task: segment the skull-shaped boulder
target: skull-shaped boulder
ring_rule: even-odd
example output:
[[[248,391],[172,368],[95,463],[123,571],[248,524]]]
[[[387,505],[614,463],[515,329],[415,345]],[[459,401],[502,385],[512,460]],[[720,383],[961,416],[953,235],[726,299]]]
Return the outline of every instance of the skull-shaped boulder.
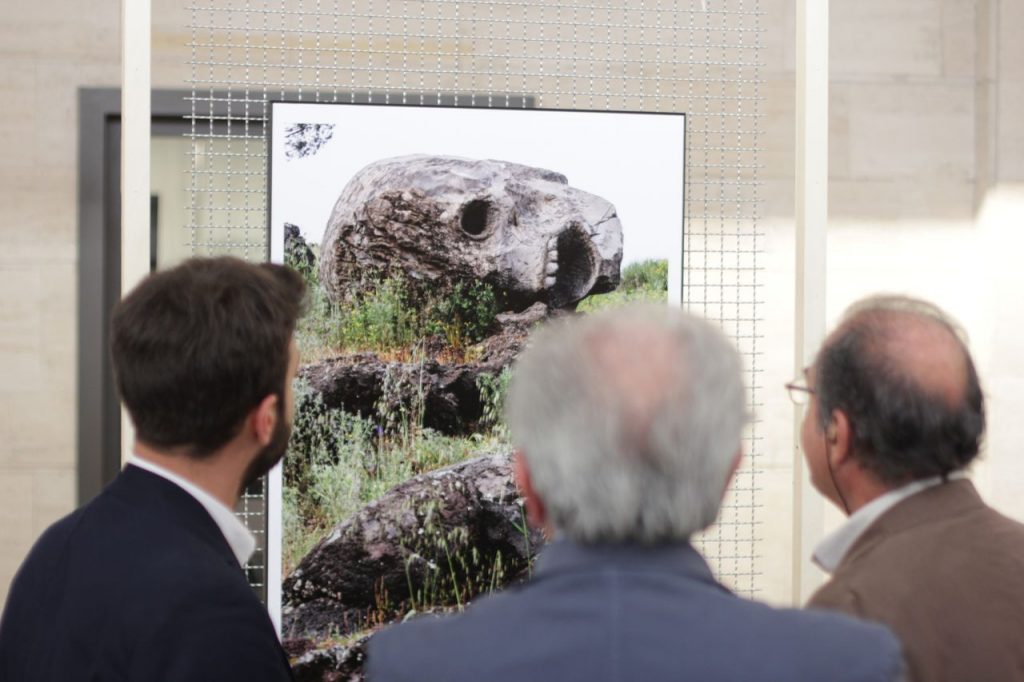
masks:
[[[623,233],[614,205],[602,198],[569,186],[566,177],[556,172],[503,161],[416,155],[375,161],[358,172],[344,188],[332,212],[321,247],[320,278],[329,296],[338,301],[369,278],[396,275],[431,286],[476,279],[490,284],[509,307],[520,309],[541,300],[553,308],[567,308],[591,293],[609,292],[619,284]]]

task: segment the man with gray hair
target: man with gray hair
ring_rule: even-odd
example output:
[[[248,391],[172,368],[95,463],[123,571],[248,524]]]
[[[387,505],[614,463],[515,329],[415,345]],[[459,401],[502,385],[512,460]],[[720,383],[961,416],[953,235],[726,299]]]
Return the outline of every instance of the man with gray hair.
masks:
[[[809,606],[833,609],[885,623],[903,642],[911,680],[924,682],[1024,679],[1024,526],[987,507],[963,472],[978,455],[985,428],[984,399],[979,379],[960,328],[937,306],[905,296],[878,296],[855,303],[823,345],[803,379],[788,386],[795,401],[808,403],[801,438],[813,485],[850,518],[816,548],[813,559],[833,577],[810,601]]]
[[[640,306],[554,323],[538,334],[518,362],[507,399],[509,424],[516,444],[515,471],[531,523],[544,528],[552,541],[542,552],[532,579],[521,586],[481,600],[456,617],[421,619],[375,635],[368,648],[368,679],[374,682],[406,680],[486,681],[587,680],[700,680],[844,682],[897,679],[903,667],[898,644],[885,629],[831,614],[778,610],[736,597],[718,582],[688,539],[713,522],[728,484],[740,461],[742,433],[747,417],[739,354],[719,331],[702,320],[671,308]]]

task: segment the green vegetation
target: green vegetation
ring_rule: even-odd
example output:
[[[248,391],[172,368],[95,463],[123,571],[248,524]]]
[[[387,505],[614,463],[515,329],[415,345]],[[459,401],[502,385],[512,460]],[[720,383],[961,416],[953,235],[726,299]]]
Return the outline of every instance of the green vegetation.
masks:
[[[296,385],[296,410],[288,456],[285,460],[284,520],[284,572],[286,576],[329,529],[400,483],[418,474],[460,462],[472,456],[501,449],[505,444],[498,422],[488,432],[465,438],[445,436],[421,426],[422,402],[405,409],[383,411],[379,424],[324,405],[319,395],[297,380]],[[493,396],[492,401],[503,401],[503,396]]]
[[[437,340],[432,346],[444,348],[456,357],[468,347],[484,338],[496,315],[496,298],[492,289],[484,283],[458,283],[447,293],[418,294],[411,291],[399,278],[388,278],[375,282],[364,290],[351,293],[341,304],[330,301],[314,276],[307,276],[310,294],[308,311],[295,333],[303,363],[334,356],[366,351],[406,358],[432,338]]]
[[[297,381],[294,427],[285,469],[284,508],[284,572],[286,576],[330,529],[411,476],[459,462],[476,455],[507,449],[509,436],[503,421],[504,398],[511,378],[508,368],[496,375],[480,375],[477,384],[484,407],[478,433],[464,437],[449,437],[423,427],[423,392],[412,386],[412,401],[399,399],[410,394],[410,379],[387,376],[373,419],[325,406],[319,394]],[[462,362],[492,328],[498,305],[494,290],[482,283],[459,283],[445,291],[414,290],[400,278],[382,278],[336,302],[329,300],[320,285],[316,266],[290,252],[291,260],[310,286],[309,310],[295,333],[303,363],[368,351],[385,359],[419,364],[430,357],[445,362]],[[466,541],[465,532],[440,529],[428,522],[421,537],[411,539],[408,573],[411,604],[390,605],[387,595],[380,595],[380,617],[400,608],[417,612],[436,610],[446,603],[460,606],[475,595],[504,584],[506,569],[501,557],[483,557]],[[583,300],[578,310],[593,311],[635,301],[665,302],[667,298],[667,261],[643,261],[626,267],[618,290]],[[413,565],[424,556],[444,557],[427,567]],[[525,516],[520,529],[530,543]]]
[[[465,283],[459,281],[445,297],[434,299],[428,303],[425,330],[430,335],[442,335],[449,346],[458,349],[479,341],[485,338],[497,312],[497,300],[492,288],[481,282]]]
[[[630,264],[623,270],[620,285],[616,290],[607,294],[594,295],[582,300],[577,309],[582,312],[594,312],[634,302],[666,303],[668,299],[668,260],[645,260]]]
[[[417,612],[429,612],[452,605],[459,609],[477,595],[495,590],[505,584],[506,566],[501,554],[485,556],[469,543],[468,533],[465,528],[440,529],[433,523],[435,506],[425,509],[423,534],[415,539],[405,565],[410,601],[405,607],[406,611]],[[439,557],[437,562],[427,562],[426,556]]]

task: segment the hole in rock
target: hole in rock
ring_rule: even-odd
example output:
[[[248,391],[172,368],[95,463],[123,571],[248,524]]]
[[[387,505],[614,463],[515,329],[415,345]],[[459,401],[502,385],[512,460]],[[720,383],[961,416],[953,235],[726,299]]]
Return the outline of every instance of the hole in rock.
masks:
[[[486,230],[490,221],[491,206],[490,202],[486,200],[479,199],[468,202],[463,208],[461,219],[461,229],[467,234],[474,237],[480,237]]]
[[[596,266],[589,238],[578,229],[567,229],[560,234],[557,241],[558,259],[558,269],[555,283],[550,292],[549,305],[556,308],[564,307],[582,298],[591,290],[596,274]]]

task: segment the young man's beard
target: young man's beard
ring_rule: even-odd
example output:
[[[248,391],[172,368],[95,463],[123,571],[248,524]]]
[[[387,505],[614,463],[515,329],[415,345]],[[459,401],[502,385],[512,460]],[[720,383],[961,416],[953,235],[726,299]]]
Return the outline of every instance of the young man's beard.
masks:
[[[292,429],[292,425],[285,420],[283,408],[278,410],[279,417],[270,441],[255,457],[247,469],[242,481],[242,492],[266,474],[277,464],[281,461],[287,449]]]

